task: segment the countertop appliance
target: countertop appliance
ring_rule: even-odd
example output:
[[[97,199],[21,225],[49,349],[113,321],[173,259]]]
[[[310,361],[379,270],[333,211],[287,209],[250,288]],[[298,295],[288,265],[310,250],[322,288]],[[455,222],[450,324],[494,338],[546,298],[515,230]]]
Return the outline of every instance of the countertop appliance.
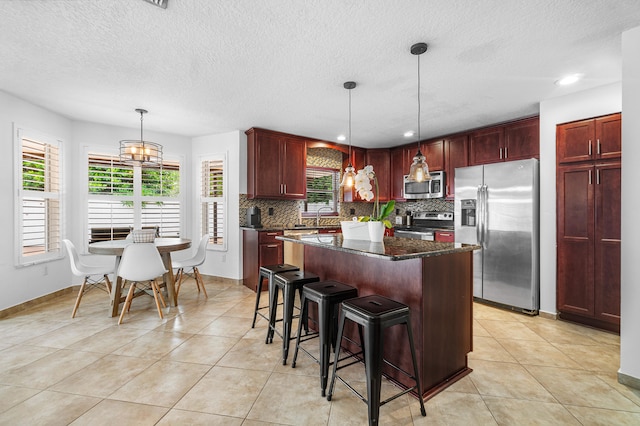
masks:
[[[258,207],[254,206],[247,209],[246,214],[247,227],[256,228],[262,228],[261,219],[261,212]]]
[[[405,199],[419,199],[440,198],[444,198],[445,178],[445,172],[441,171],[430,172],[431,180],[422,182],[410,182],[407,174],[403,178],[403,191]]]
[[[506,306],[530,314],[536,314],[539,309],[539,165],[536,159],[523,160],[459,168],[455,169],[455,202],[454,206],[455,228],[455,243],[481,244],[482,249],[474,252],[474,278],[473,297]]]
[[[406,226],[396,226],[394,229],[394,236],[405,238],[409,238],[433,241],[435,237],[435,231],[440,230],[448,230],[450,231],[454,229],[454,214],[450,212],[435,212],[426,211],[422,212],[413,212],[411,219],[411,224]]]

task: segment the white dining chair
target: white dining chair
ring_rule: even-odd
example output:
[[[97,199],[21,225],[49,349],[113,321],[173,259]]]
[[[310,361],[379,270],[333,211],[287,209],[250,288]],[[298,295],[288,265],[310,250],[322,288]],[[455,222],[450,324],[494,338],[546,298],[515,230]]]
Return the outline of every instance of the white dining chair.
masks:
[[[161,257],[154,243],[133,243],[126,246],[123,251],[118,270],[118,276],[123,279],[123,289],[128,281],[131,283],[119,319],[118,324],[122,323],[125,313],[129,311],[130,307],[136,288],[136,284],[149,283],[153,294],[158,313],[161,319],[163,318],[162,308],[160,306],[160,300],[164,308],[167,307],[157,282],[157,278],[167,272],[164,265]]]
[[[205,297],[208,298],[207,294],[201,274],[199,273],[198,266],[202,265],[206,258],[206,248],[209,241],[209,235],[207,234],[202,236],[196,254],[191,258],[184,260],[178,260],[172,261],[173,268],[177,269],[176,278],[177,285],[176,288],[176,299],[178,296],[181,285],[186,275],[192,277],[196,282],[198,292],[203,291]],[[185,272],[185,268],[191,268],[190,272]]]
[[[110,294],[111,290],[111,283],[108,275],[114,272],[112,266],[99,266],[87,265],[80,260],[79,256],[74,244],[69,239],[63,239],[70,261],[71,268],[73,275],[84,277],[83,281],[80,287],[72,313],[72,319],[76,314],[82,298],[83,294],[93,288],[102,288],[101,284],[104,282],[107,293]],[[102,278],[95,280],[94,277],[99,276]]]

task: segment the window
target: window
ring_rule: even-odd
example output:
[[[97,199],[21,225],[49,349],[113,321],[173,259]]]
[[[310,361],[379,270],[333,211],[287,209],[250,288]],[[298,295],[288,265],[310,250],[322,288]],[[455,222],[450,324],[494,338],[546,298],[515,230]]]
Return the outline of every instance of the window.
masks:
[[[305,200],[303,214],[309,216],[315,216],[321,208],[321,216],[333,216],[338,214],[339,210],[339,185],[340,171],[336,169],[316,167],[311,167],[307,166],[306,173],[307,199]]]
[[[18,189],[18,196],[16,220],[16,236],[18,249],[16,261],[17,265],[25,265],[57,258],[61,256],[62,201],[61,196],[61,142],[42,135],[31,134],[23,129],[17,129],[17,147],[16,151],[20,165],[16,170],[16,185]]]
[[[180,162],[164,161],[160,168],[139,168],[120,161],[118,156],[98,153],[88,153],[88,234],[89,242],[107,239],[120,239],[125,237],[132,228],[157,228],[159,237],[176,237],[180,235],[181,211],[180,204]]]
[[[226,204],[225,191],[226,185],[225,160],[224,156],[203,159],[201,163],[201,219],[202,235],[209,234],[209,247],[216,247],[222,250],[226,250],[226,224],[225,220],[226,214]]]

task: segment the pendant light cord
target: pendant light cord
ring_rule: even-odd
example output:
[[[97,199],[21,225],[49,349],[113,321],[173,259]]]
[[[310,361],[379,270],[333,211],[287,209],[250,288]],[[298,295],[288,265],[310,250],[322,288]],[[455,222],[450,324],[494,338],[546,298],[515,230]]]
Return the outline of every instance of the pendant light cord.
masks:
[[[349,134],[349,157],[348,164],[351,164],[351,120],[352,122],[351,113],[351,109],[352,111],[351,104],[351,89],[348,90],[349,96],[349,130],[348,128]]]
[[[418,113],[417,119],[418,123],[417,128],[418,129],[417,133],[418,137],[417,141],[418,145],[418,150],[420,150],[420,139],[421,135],[420,120],[421,111],[420,92],[420,55],[417,55],[418,62],[417,71],[418,93],[417,95]]]
[[[141,123],[141,135],[140,139],[141,143],[143,146],[144,147],[143,130],[143,114],[145,114],[141,111],[140,110],[140,115],[141,115],[140,119]]]

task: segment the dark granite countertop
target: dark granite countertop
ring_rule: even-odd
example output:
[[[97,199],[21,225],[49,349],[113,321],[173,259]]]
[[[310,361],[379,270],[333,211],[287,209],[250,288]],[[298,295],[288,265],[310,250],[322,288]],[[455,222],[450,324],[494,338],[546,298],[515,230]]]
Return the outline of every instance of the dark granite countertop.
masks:
[[[308,226],[297,227],[293,226],[272,226],[268,227],[256,228],[245,226],[240,226],[240,229],[247,230],[264,231],[271,232],[275,231],[296,230],[314,230],[337,229],[341,229],[341,227],[338,223],[337,225]]]
[[[345,239],[340,235],[317,234],[312,235],[279,236],[275,239],[297,243],[366,256],[395,261],[450,254],[480,249],[479,245],[429,241],[391,237],[384,237],[383,243],[375,243],[365,240],[355,240]]]

